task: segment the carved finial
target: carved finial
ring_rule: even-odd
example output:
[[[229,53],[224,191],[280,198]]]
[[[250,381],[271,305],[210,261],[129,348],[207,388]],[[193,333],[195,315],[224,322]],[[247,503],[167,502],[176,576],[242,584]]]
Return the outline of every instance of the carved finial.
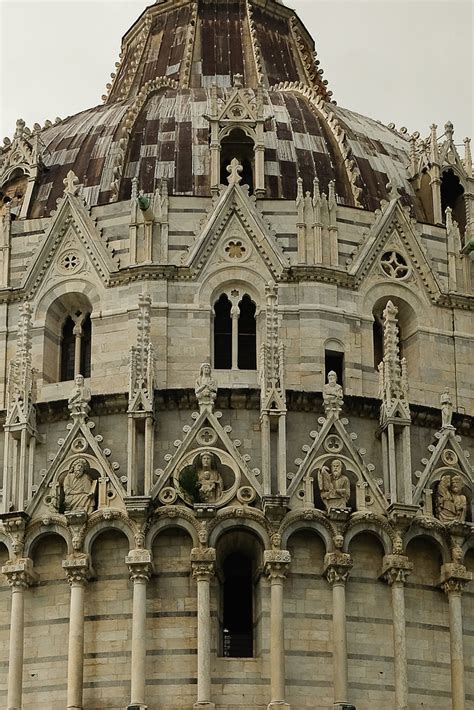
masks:
[[[452,425],[453,405],[452,398],[450,394],[449,388],[445,388],[443,392],[440,396],[440,403],[442,419],[442,429],[455,429]]]
[[[328,374],[328,381],[323,388],[323,402],[326,416],[332,416],[337,420],[343,405],[343,388],[337,381],[337,373],[331,370]]]
[[[132,180],[131,195],[131,200],[135,202],[138,197],[138,191],[139,193],[138,186],[138,180],[135,176]]]
[[[68,399],[68,408],[72,417],[84,417],[88,415],[90,410],[91,393],[90,389],[86,386],[83,375],[79,374],[75,376],[75,385]]]
[[[65,179],[63,180],[64,188],[64,194],[77,195],[79,188],[79,179],[71,169],[67,174]]]
[[[471,143],[471,139],[467,137],[464,140],[465,151],[464,160],[464,167],[468,176],[472,177],[473,173],[472,166]]]
[[[397,186],[395,186],[390,180],[386,185],[386,190],[390,201],[399,199],[400,195]]]
[[[151,297],[147,294],[140,294],[138,301],[139,311],[137,327],[137,345],[131,347],[129,365],[129,412],[142,411],[153,411],[155,364],[155,352],[150,338],[151,324]]]
[[[229,173],[228,182],[229,185],[239,184],[241,182],[242,178],[241,174],[243,170],[243,167],[235,157],[227,167],[227,172]]]
[[[20,118],[16,120],[16,128],[14,136],[14,138],[22,138],[25,132],[25,127],[26,125],[24,120]]]
[[[266,284],[265,290],[266,300],[265,340],[261,347],[260,373],[261,387],[261,401],[263,409],[268,408],[271,399],[273,403],[271,407],[275,408],[275,395],[278,399],[278,407],[281,412],[285,407],[284,362],[285,355],[283,343],[280,342],[279,331],[280,323],[278,305],[278,286],[273,280]]]
[[[302,201],[304,197],[303,186],[303,179],[300,177],[298,177],[297,182],[297,196],[296,201],[297,205]]]
[[[22,409],[24,420],[27,421],[30,415],[33,389],[32,348],[31,327],[32,329],[31,306],[29,302],[25,302],[20,308],[20,313],[17,337],[17,349],[15,358],[10,362],[9,367],[7,394],[7,417],[14,403],[19,404]]]
[[[201,366],[199,376],[196,381],[195,390],[196,397],[200,408],[200,412],[206,411],[213,412],[215,402],[217,395],[217,383],[212,376],[212,369],[209,362],[204,362]]]
[[[234,88],[238,88],[239,89],[243,87],[243,76],[239,73],[238,73],[234,75],[233,80],[233,84]]]
[[[452,140],[454,132],[454,128],[452,122],[448,121],[445,125],[445,132],[446,136],[449,141],[453,141]]]
[[[330,180],[328,188],[329,188],[328,193],[328,199],[330,206],[335,206],[336,204],[336,199],[335,180]]]
[[[430,128],[431,133],[430,138],[430,158],[432,163],[439,163],[439,154],[437,134],[437,124],[432,124]]]
[[[446,219],[446,232],[449,234],[453,225],[452,210],[449,206],[448,206],[445,211]]]
[[[317,177],[315,177],[313,183],[313,203],[314,205],[320,201],[320,192],[319,181]]]
[[[388,301],[382,315],[384,331],[384,357],[379,369],[379,394],[382,400],[381,418],[382,422],[388,417],[400,415],[400,409],[406,419],[410,418],[408,402],[408,384],[406,360],[400,358],[399,339],[399,330],[397,320],[398,310],[392,301]]]

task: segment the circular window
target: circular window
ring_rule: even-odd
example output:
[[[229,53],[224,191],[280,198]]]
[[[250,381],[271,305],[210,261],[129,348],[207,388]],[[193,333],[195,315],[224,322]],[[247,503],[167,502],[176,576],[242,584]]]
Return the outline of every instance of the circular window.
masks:
[[[399,252],[393,251],[387,251],[382,255],[380,264],[383,272],[388,277],[400,280],[408,276],[410,269],[404,257]]]
[[[60,257],[58,264],[60,270],[64,273],[70,274],[76,272],[81,267],[82,263],[81,258],[78,252],[74,250],[65,251]]]
[[[251,249],[247,242],[238,236],[236,236],[229,239],[224,243],[223,252],[226,260],[233,263],[245,261],[250,255]]]

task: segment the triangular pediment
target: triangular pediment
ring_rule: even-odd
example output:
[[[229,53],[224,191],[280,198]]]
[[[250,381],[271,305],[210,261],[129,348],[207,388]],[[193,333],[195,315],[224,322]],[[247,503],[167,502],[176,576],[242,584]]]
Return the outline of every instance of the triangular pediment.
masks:
[[[374,276],[380,279],[385,278],[390,281],[401,283],[415,279],[418,286],[424,289],[433,301],[437,300],[441,292],[440,286],[429,258],[415,231],[410,218],[400,204],[399,199],[396,198],[385,204],[384,209],[378,212],[375,222],[366,238],[353,258],[349,272],[354,276],[358,285]]]
[[[79,276],[89,273],[96,279],[107,285],[111,273],[117,271],[118,265],[102,239],[101,235],[83,200],[78,196],[67,193],[59,202],[58,207],[52,218],[42,243],[29,266],[23,286],[30,296],[36,293],[44,282],[50,283],[50,276],[57,280]]]
[[[29,516],[35,517],[49,513],[63,513],[68,511],[81,510],[85,507],[88,513],[103,509],[126,509],[123,499],[126,494],[118,475],[119,464],[110,461],[111,450],[101,448],[102,436],[92,434],[95,424],[84,415],[76,415],[68,425],[68,432],[65,438],[58,441],[59,448],[48,469],[43,472],[44,477],[27,509]],[[79,459],[86,463],[83,483],[77,485],[77,489],[69,494],[71,502],[67,504],[67,479]]]
[[[219,123],[250,123],[255,124],[257,120],[256,111],[245,91],[246,90],[235,88],[221,109],[218,117]]]
[[[422,458],[423,470],[415,472],[415,485],[413,499],[414,504],[423,504],[427,490],[432,492],[443,475],[457,475],[461,477],[465,485],[472,493],[474,486],[474,468],[469,459],[469,452],[464,450],[461,445],[461,437],[457,435],[455,429],[450,426],[442,429],[435,434],[436,444],[432,444],[428,447],[429,457]]]
[[[258,478],[260,472],[256,469],[250,469],[248,465],[250,457],[239,453],[240,441],[230,439],[231,427],[220,424],[221,413],[205,410],[195,415],[193,425],[184,427],[184,438],[175,442],[176,450],[174,454],[169,454],[164,458],[167,462],[165,468],[156,470],[158,480],[153,489],[151,495],[158,503],[165,505],[176,502],[194,507],[199,506],[219,508],[232,504],[249,504],[263,495],[262,486]],[[209,455],[209,467],[203,466],[202,455]]]
[[[257,256],[257,261],[264,264],[269,275],[275,279],[289,263],[270,228],[256,207],[255,200],[249,197],[247,190],[238,184],[231,184],[224,190],[208,215],[200,233],[189,251],[184,263],[196,275],[202,271],[208,263],[217,261],[238,266],[243,265]]]
[[[314,505],[324,510],[329,507],[349,508],[354,512],[366,511],[380,514],[384,512],[388,505],[381,488],[381,482],[374,477],[375,466],[364,462],[363,458],[364,450],[355,448],[354,442],[357,437],[346,430],[348,419],[339,419],[337,415],[329,414],[328,418],[320,418],[321,429],[310,433],[312,444],[303,446],[304,458],[296,459],[297,472],[288,476],[291,480],[288,489],[288,494],[295,505]],[[334,461],[340,462],[334,467],[339,467],[341,474],[340,482],[331,480]],[[338,496],[336,490],[345,488],[346,494]],[[329,491],[332,487],[335,491],[333,496]]]

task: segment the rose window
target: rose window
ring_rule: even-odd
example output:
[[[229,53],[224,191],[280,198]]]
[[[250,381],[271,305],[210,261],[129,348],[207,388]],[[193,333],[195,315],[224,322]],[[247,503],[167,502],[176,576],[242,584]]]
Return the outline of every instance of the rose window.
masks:
[[[61,257],[60,262],[60,266],[63,271],[67,273],[71,273],[77,270],[80,266],[81,261],[79,256],[77,252],[69,251],[64,253]]]
[[[409,267],[404,257],[399,253],[395,251],[391,251],[383,253],[381,260],[381,267],[384,273],[390,278],[401,279],[405,278],[409,272]]]
[[[226,255],[232,259],[241,259],[245,256],[246,252],[246,248],[240,240],[232,240],[228,242],[225,248]]]

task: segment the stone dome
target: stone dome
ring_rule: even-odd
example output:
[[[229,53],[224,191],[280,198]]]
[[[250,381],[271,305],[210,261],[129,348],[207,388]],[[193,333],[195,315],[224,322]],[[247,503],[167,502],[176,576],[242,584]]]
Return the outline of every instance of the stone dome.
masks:
[[[133,177],[142,191],[150,193],[165,178],[170,195],[210,196],[210,119],[214,104],[219,112],[236,85],[242,88],[248,104],[260,110],[263,129],[265,198],[273,199],[295,199],[297,192],[297,178],[302,177],[304,191],[311,191],[316,178],[323,193],[333,180],[337,203],[373,210],[388,196],[387,183],[397,186],[404,203],[410,205],[419,219],[426,218],[408,178],[409,144],[407,137],[378,122],[339,107],[332,100],[310,36],[294,12],[277,1],[249,0],[162,0],[147,8],[123,38],[121,59],[103,98],[104,103],[37,131],[44,169],[38,173],[28,217],[48,216],[62,194],[64,177],[71,169],[78,177],[89,206],[130,198]]]

